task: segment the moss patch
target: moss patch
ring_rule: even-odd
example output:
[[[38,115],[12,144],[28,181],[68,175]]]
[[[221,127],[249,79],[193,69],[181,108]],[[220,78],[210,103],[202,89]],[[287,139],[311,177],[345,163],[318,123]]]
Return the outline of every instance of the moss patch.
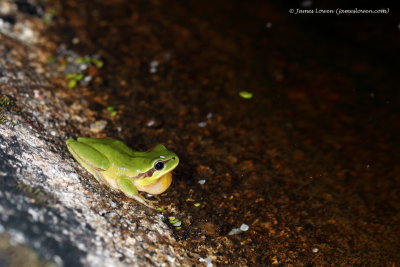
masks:
[[[42,260],[36,252],[29,248],[25,246],[17,244],[13,244],[10,239],[8,235],[4,234],[0,234],[0,262],[5,264],[5,266],[14,267],[40,267],[38,266],[45,267],[51,267],[56,266],[55,264]]]
[[[5,95],[0,95],[0,124],[7,124],[13,126],[15,125],[15,122],[9,117],[10,112],[20,112],[19,108],[16,106],[14,101],[9,97]]]
[[[17,184],[16,187],[16,189],[22,192],[28,197],[32,199],[36,204],[41,205],[49,205],[51,204],[53,200],[51,196],[50,196],[42,190],[38,188],[34,188],[28,185],[24,184]]]

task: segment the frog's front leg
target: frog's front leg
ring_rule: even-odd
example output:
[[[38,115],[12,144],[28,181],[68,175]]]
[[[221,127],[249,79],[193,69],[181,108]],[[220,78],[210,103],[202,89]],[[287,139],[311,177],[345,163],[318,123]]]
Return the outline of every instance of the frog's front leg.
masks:
[[[130,178],[126,176],[119,176],[116,180],[118,186],[121,191],[127,196],[134,199],[139,202],[150,208],[154,208],[144,197],[140,195],[137,189]]]

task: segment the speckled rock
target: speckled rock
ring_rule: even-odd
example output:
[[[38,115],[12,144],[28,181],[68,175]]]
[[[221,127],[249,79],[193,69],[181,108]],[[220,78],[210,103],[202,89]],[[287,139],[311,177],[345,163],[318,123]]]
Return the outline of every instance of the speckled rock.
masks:
[[[41,50],[40,44],[44,42],[37,33],[42,23],[37,17],[25,21],[22,14],[15,13],[19,25],[25,25],[23,31],[31,31],[31,35],[18,35],[17,29],[12,25],[1,24],[0,45],[0,97],[4,100],[0,108],[1,121],[0,128],[0,231],[10,243],[28,247],[51,266],[134,266],[156,265],[161,266],[178,266],[192,262],[186,251],[177,244],[169,229],[163,221],[163,214],[148,209],[101,186],[73,160],[66,150],[64,141],[69,137],[68,130],[73,129],[73,124],[82,121],[83,113],[87,116],[84,123],[89,123],[95,121],[85,103],[74,103],[81,115],[69,113],[64,93],[46,80],[45,69],[46,51]],[[8,10],[17,12],[15,6],[9,3],[9,8],[2,3],[2,10]],[[0,255],[8,255],[5,246],[0,246]],[[0,262],[13,263],[8,259],[0,259]],[[44,263],[37,262],[38,266]]]

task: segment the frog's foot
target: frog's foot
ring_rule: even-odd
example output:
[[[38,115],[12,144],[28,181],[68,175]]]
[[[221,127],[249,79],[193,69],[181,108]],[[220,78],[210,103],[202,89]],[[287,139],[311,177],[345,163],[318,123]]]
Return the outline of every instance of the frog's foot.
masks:
[[[158,201],[154,201],[146,199],[141,195],[139,194],[134,194],[136,195],[129,196],[129,197],[134,199],[144,205],[150,208],[155,209],[155,207],[151,204],[156,202]]]
[[[155,198],[155,200],[149,200],[148,198],[144,198],[147,199],[145,200],[151,203],[156,203],[162,200],[156,195],[154,195],[147,193],[147,196],[150,197]]]

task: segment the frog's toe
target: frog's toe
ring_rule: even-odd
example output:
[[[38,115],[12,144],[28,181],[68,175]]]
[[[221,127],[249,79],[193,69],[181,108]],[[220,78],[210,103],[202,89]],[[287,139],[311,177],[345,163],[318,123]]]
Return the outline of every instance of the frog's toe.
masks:
[[[144,205],[150,208],[155,209],[155,207],[150,203],[154,203],[158,201],[151,201],[146,199],[142,196],[139,194],[137,194],[130,197],[132,198]]]

